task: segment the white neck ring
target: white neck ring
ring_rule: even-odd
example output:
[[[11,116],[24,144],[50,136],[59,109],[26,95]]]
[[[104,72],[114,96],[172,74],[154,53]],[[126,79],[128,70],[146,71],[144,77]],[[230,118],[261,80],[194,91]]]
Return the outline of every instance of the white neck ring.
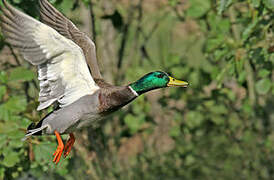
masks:
[[[132,91],[135,96],[139,96],[139,94],[130,86],[128,86],[131,91]]]

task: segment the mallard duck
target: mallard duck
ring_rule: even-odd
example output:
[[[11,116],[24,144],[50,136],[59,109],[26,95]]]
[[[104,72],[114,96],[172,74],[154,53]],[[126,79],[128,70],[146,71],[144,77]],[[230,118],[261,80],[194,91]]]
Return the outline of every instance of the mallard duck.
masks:
[[[13,7],[5,0],[3,0],[1,19],[1,27],[7,43],[18,49],[23,56],[25,60],[38,67],[38,79],[40,82],[39,105],[37,109],[39,111],[47,108],[57,102],[58,107],[48,114],[37,124],[31,124],[28,128],[25,139],[33,135],[55,135],[57,139],[58,145],[56,150],[53,155],[53,162],[57,164],[60,160],[62,154],[66,157],[70,152],[75,140],[74,134],[72,133],[85,127],[89,127],[93,128],[103,119],[108,115],[129,103],[142,94],[152,90],[162,88],[174,86],[183,87],[187,87],[188,83],[184,81],[177,80],[171,77],[167,73],[160,71],[150,72],[135,82],[125,86],[114,86],[104,81],[98,67],[96,55],[95,45],[91,39],[77,28],[74,24],[57,10],[46,0],[39,0],[40,4],[41,22],[21,12]],[[69,134],[69,138],[65,145],[61,138],[61,134]]]

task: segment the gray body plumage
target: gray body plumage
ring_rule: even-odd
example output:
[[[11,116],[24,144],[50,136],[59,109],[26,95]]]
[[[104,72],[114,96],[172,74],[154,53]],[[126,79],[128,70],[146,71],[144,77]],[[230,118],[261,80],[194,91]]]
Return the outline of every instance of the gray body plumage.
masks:
[[[99,114],[99,108],[98,110],[99,105],[98,92],[96,92],[96,93],[92,95],[88,95],[83,97],[71,104],[63,108],[54,111],[48,116],[42,120],[42,124],[41,125],[42,127],[46,127],[42,132],[42,134],[54,134],[54,131],[56,131],[60,133],[60,134],[64,134],[71,133],[77,130],[79,130],[85,127],[92,126],[90,127],[95,128],[100,120],[103,118]]]
[[[107,86],[109,87],[102,88],[98,90],[93,94],[84,96],[79,99],[71,104],[65,107],[59,108],[55,110],[49,114],[39,122],[35,128],[31,128],[26,135],[26,138],[41,131],[41,135],[44,134],[54,134],[55,130],[61,134],[68,134],[81,129],[87,127],[94,129],[100,124],[100,121],[107,117],[111,113],[117,110],[130,102],[135,99],[139,95],[136,95],[132,89],[127,86]],[[101,85],[103,84],[97,82]]]

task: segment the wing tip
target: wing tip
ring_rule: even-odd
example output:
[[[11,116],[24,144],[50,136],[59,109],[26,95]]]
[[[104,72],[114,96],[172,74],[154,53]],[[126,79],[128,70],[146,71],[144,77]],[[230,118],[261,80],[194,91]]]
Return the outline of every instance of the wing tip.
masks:
[[[37,111],[40,111],[47,108],[54,103],[57,99],[55,97],[54,99],[50,99],[44,102],[40,102],[39,106],[37,107]]]

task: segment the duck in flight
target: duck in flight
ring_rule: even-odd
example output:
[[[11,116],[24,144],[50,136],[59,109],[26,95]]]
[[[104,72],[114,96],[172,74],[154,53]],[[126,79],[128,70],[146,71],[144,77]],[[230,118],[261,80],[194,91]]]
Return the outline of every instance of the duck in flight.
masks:
[[[65,158],[70,152],[75,141],[74,132],[85,127],[95,128],[98,122],[103,119],[109,114],[121,108],[142,94],[151,90],[173,86],[183,87],[187,87],[187,82],[174,79],[164,72],[158,71],[152,72],[145,75],[137,81],[125,86],[114,86],[104,81],[99,70],[96,55],[95,45],[91,39],[77,28],[74,24],[56,9],[46,0],[39,0],[40,10],[41,22],[21,12],[10,5],[6,0],[2,0],[0,23],[1,29],[7,43],[19,50],[25,60],[38,67],[38,79],[40,82],[39,102],[38,111],[45,109],[57,102],[58,107],[48,114],[37,124],[31,124],[28,128],[25,139],[33,135],[55,135],[57,139],[58,145],[56,150],[53,155],[53,162],[58,164],[63,153]],[[64,144],[61,138],[61,134],[69,134],[69,140]]]

